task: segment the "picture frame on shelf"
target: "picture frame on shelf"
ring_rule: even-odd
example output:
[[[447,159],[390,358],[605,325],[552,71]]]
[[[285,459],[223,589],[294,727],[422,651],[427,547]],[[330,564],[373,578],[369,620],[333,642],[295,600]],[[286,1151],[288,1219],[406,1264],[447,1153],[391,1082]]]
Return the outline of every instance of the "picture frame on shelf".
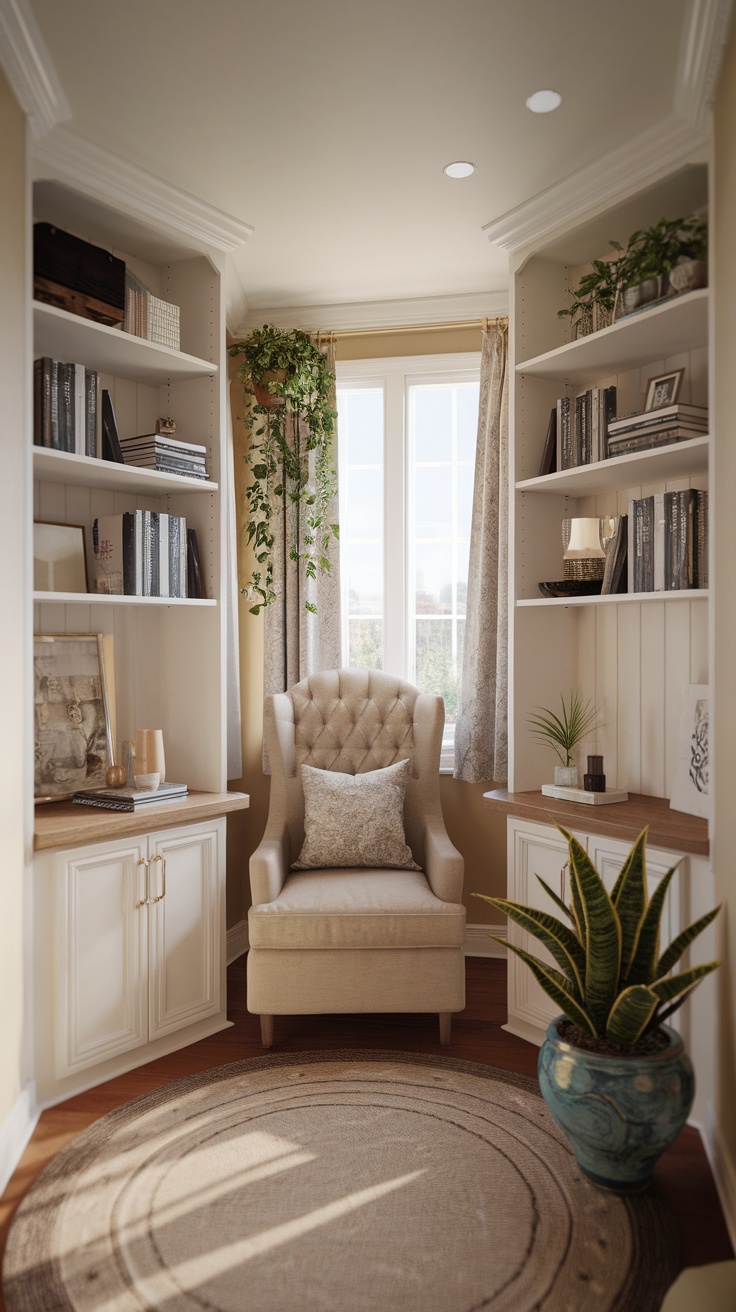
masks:
[[[102,389],[101,393],[102,415],[101,425],[102,431],[102,459],[113,462],[123,464],[124,458],[120,444],[118,430],[111,396],[107,389]]]
[[[68,799],[78,790],[105,787],[107,769],[114,763],[113,738],[102,634],[39,634],[34,637],[33,673],[34,677],[34,796],[36,803]]]
[[[650,411],[673,405],[676,401],[679,393],[684,372],[684,367],[661,375],[650,378],[647,383],[645,411]]]
[[[84,526],[42,521],[34,521],[34,592],[85,593],[89,592],[86,562]]]

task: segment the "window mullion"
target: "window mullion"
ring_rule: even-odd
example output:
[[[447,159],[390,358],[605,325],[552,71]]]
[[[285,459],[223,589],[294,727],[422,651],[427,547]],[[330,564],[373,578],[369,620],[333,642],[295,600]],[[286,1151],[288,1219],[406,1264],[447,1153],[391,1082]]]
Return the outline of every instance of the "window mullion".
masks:
[[[404,374],[396,372],[385,376],[384,477],[384,669],[405,679],[407,672],[407,620],[406,607],[407,591],[406,568],[406,469],[405,436],[406,431]]]

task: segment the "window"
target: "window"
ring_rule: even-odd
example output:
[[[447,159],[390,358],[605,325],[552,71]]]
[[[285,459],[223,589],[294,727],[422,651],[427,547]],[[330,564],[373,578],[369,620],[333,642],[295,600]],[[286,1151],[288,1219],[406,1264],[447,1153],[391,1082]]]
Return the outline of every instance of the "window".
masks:
[[[454,729],[461,676],[478,407],[480,356],[466,354],[338,363],[341,576],[343,593],[343,661],[347,666],[378,668],[397,673],[425,691],[440,693],[445,700],[446,724],[442,766],[450,770],[453,763]]]

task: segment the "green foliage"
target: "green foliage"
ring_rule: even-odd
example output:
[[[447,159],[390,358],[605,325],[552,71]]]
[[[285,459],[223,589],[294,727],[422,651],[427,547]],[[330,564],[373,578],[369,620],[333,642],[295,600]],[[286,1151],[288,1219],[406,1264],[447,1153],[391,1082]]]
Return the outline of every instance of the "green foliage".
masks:
[[[245,535],[254,552],[257,566],[243,591],[256,600],[250,610],[255,614],[276,599],[273,586],[274,516],[282,509],[291,538],[285,549],[293,561],[303,560],[307,578],[330,570],[329,548],[338,535],[338,526],[329,520],[329,509],[337,487],[332,450],[337,414],[331,403],[335,378],[324,354],[307,334],[297,329],[287,332],[266,324],[229,349],[230,356],[243,356],[237,375],[243,383],[246,396],[252,398],[245,420],[251,438],[246,459],[253,477],[245,493],[248,516]],[[261,404],[257,397],[255,387],[265,385],[276,404]],[[306,609],[314,611],[313,603],[306,602]]]
[[[561,712],[559,716],[553,712],[544,708],[537,708],[539,713],[527,717],[533,727],[531,731],[540,741],[551,747],[565,767],[572,765],[572,753],[579,742],[596,728],[598,708],[589,701],[583,705],[579,691],[571,690],[568,704],[561,693]]]
[[[559,971],[510,942],[506,946],[528,965],[538,982],[574,1025],[589,1036],[630,1048],[662,1023],[679,1007],[694,987],[721,963],[714,961],[665,978],[693,941],[714,919],[721,907],[715,908],[682,931],[660,957],[659,952],[660,923],[666,892],[675,871],[674,867],[663,877],[653,895],[648,899],[645,855],[646,829],[640,834],[627,857],[610,895],[584,849],[568,831],[558,825],[568,844],[572,897],[570,909],[539,879],[540,884],[571,921],[572,929],[554,916],[505,899],[473,894],[502,912],[546,947],[558,965]]]
[[[570,292],[572,304],[558,311],[558,317],[568,317],[575,321],[589,313],[596,304],[610,313],[614,311],[621,291],[667,272],[683,259],[705,259],[707,255],[707,224],[705,219],[692,216],[670,220],[662,219],[647,229],[637,230],[631,234],[625,248],[618,241],[610,241],[609,245],[616,254],[606,260],[594,260],[589,272],[583,275],[577,287]]]

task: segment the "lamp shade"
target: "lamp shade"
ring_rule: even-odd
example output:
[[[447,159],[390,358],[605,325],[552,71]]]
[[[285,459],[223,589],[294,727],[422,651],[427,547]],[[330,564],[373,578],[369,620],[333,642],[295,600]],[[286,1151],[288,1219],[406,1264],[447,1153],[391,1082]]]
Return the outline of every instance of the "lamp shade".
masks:
[[[605,559],[605,553],[601,541],[601,521],[599,517],[575,517],[563,522],[563,542],[568,538],[564,554],[564,560],[587,559]],[[569,524],[569,538],[566,531]]]

